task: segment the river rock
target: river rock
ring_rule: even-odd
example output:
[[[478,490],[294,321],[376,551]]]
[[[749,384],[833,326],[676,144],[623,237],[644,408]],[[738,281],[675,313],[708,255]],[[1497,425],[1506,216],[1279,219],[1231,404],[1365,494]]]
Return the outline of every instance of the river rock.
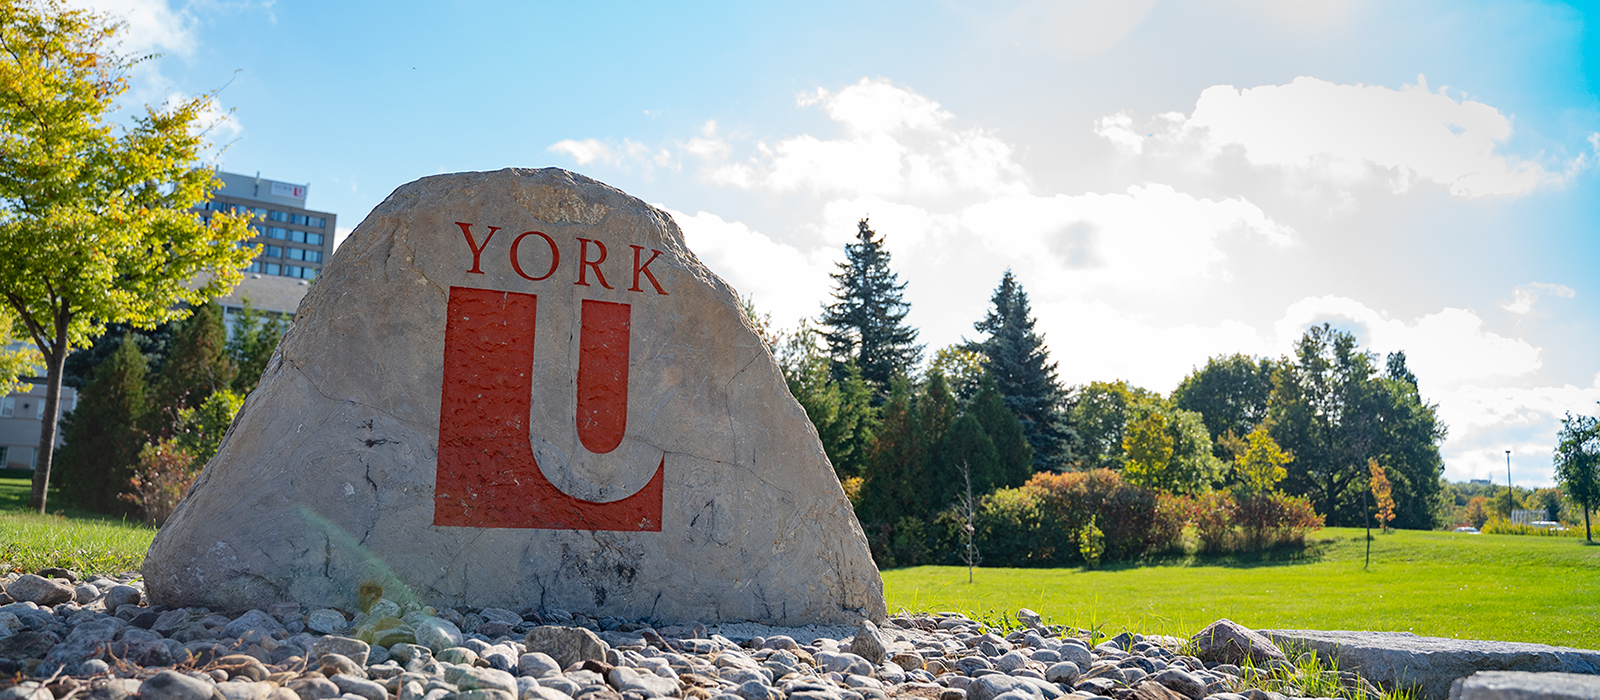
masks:
[[[25,574],[5,586],[5,592],[13,599],[20,602],[30,602],[43,606],[51,606],[75,599],[76,592],[74,587],[58,580],[33,574]]]
[[[215,455],[156,539],[143,563],[147,592],[153,604],[239,610],[282,599],[315,608],[356,609],[362,590],[398,589],[434,607],[557,608],[598,618],[764,622],[777,625],[844,624],[885,617],[882,585],[858,523],[804,411],[789,393],[773,357],[743,314],[738,294],[697,259],[669,215],[606,185],[561,169],[510,170],[433,176],[404,185],[380,204],[341,246],[304,299],[293,324]]]
[[[1255,631],[1226,619],[1218,619],[1193,636],[1192,640],[1196,647],[1196,656],[1204,661],[1238,664],[1248,661],[1256,665],[1263,665],[1273,660],[1283,660],[1287,657],[1272,640]]]

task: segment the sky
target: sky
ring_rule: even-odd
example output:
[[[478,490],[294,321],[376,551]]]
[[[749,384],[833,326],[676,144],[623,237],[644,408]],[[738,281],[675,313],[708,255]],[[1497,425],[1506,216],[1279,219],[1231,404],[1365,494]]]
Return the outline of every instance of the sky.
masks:
[[[883,237],[927,352],[971,338],[1005,269],[1019,278],[1064,383],[1122,379],[1165,394],[1213,355],[1286,356],[1307,326],[1326,322],[1353,333],[1373,353],[1403,352],[1449,432],[1441,448],[1450,480],[1494,478],[1524,486],[1553,484],[1551,453],[1564,413],[1600,413],[1600,14],[1595,3],[1452,0],[1122,0],[745,3],[346,2],[182,0],[76,0],[126,19],[124,51],[162,54],[136,68],[129,99],[155,105],[180,96],[215,94],[210,157],[223,169],[309,185],[308,207],[335,213],[344,236],[396,187],[429,174],[515,167],[567,167],[668,210],[699,258],[783,328],[818,315],[861,218]]]

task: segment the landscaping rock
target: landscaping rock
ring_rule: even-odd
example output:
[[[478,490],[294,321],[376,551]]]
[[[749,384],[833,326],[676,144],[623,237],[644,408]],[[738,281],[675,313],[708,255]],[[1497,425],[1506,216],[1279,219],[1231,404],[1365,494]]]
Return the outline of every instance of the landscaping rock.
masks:
[[[1484,671],[1454,682],[1449,700],[1600,700],[1600,676],[1568,673],[1537,673],[1513,671]]]
[[[885,640],[880,630],[871,620],[863,619],[860,624],[849,648],[849,652],[859,656],[874,664],[881,662],[887,651]]]
[[[162,670],[141,684],[139,693],[141,700],[224,700],[213,684],[170,670]]]
[[[525,638],[525,645],[529,653],[537,652],[548,655],[562,669],[587,660],[604,660],[607,647],[590,629],[556,626],[541,626],[530,629]]]
[[[1308,648],[1325,657],[1337,658],[1340,670],[1354,672],[1386,688],[1417,686],[1419,700],[1448,700],[1453,681],[1480,671],[1510,671],[1600,674],[1600,651],[1524,643],[1495,642],[1428,637],[1396,632],[1277,630],[1262,630],[1279,644]]]
[[[1285,660],[1286,656],[1272,640],[1252,630],[1226,619],[1219,619],[1192,637],[1192,641],[1196,646],[1196,656],[1205,661],[1235,664],[1247,662],[1258,665],[1274,660]]]
[[[698,261],[669,215],[600,182],[554,168],[430,176],[397,189],[350,235],[307,293],[287,334],[221,446],[157,536],[142,565],[153,604],[235,610],[287,599],[314,608],[357,609],[362,589],[409,590],[432,606],[549,607],[600,617],[843,625],[885,617],[882,584],[853,511],[805,413],[789,392],[777,364],[746,318],[737,293]]]
[[[73,600],[76,594],[74,587],[61,581],[32,574],[25,574],[5,586],[5,593],[18,602],[29,602],[43,606],[52,606]]]

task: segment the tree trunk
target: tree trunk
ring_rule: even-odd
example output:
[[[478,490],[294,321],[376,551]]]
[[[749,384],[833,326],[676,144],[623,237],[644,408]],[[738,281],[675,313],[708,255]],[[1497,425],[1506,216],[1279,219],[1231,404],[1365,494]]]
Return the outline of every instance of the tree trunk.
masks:
[[[58,319],[54,343],[46,357],[46,394],[44,406],[44,417],[41,424],[39,455],[33,476],[30,504],[41,515],[46,513],[48,487],[58,426],[58,410],[65,362],[68,348],[66,319]]]
[[[1592,533],[1590,525],[1590,519],[1589,510],[1586,506],[1584,510],[1586,533],[1586,540],[1591,543],[1593,542],[1592,537]]]

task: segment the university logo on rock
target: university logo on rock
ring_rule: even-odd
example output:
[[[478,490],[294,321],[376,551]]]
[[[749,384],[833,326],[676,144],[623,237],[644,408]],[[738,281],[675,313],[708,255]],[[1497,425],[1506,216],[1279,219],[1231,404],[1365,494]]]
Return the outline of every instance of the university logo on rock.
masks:
[[[449,291],[444,348],[434,526],[632,531],[661,531],[665,460],[664,450],[650,480],[638,491],[610,502],[586,501],[562,491],[543,474],[535,456],[529,429],[539,295],[453,285]],[[611,453],[621,445],[627,426],[632,304],[584,298],[581,302],[574,422],[582,452],[575,459]],[[561,269],[561,246],[547,233],[529,230],[512,239],[508,263],[516,274],[530,281],[547,281]],[[610,252],[601,240],[576,237],[575,286],[613,288],[601,270]],[[632,286],[625,291],[668,295],[649,267],[663,252],[632,244]],[[476,240],[470,223],[456,222],[473,256],[469,274],[482,274],[482,254],[500,228],[491,226],[481,242]],[[548,267],[523,264],[547,254]]]

